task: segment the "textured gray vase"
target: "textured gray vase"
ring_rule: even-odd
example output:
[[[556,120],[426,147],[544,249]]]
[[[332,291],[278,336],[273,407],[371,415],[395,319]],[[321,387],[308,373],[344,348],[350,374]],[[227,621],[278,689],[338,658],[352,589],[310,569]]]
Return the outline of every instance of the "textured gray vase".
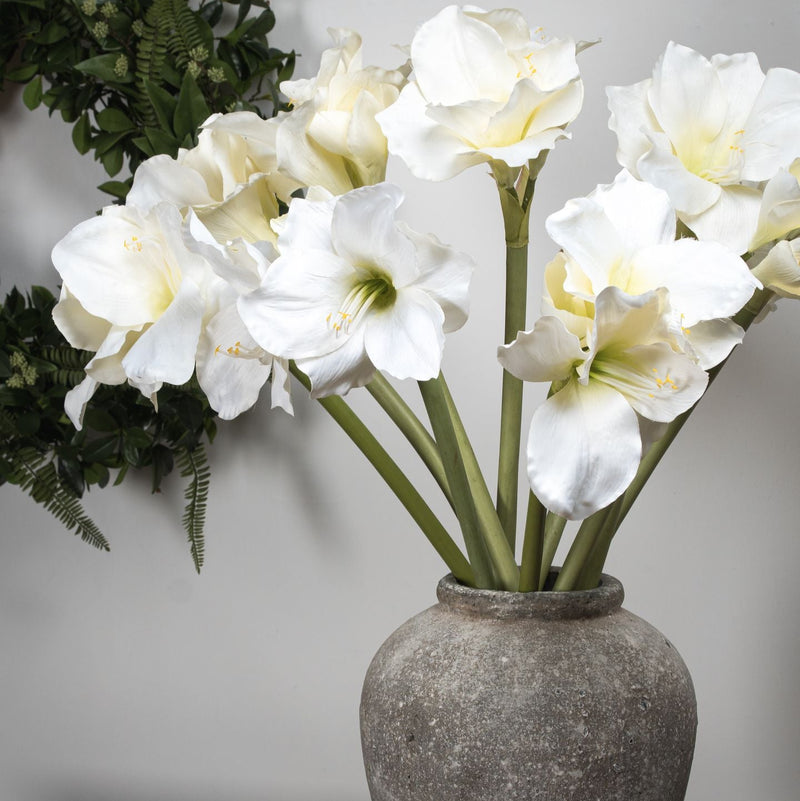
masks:
[[[596,590],[562,593],[509,593],[465,588],[448,576],[437,587],[439,603],[403,624],[381,647],[368,669],[361,700],[362,745],[371,801],[684,801],[695,742],[696,704],[692,680],[677,650],[650,624],[621,608],[624,592],[618,580],[606,575]]]

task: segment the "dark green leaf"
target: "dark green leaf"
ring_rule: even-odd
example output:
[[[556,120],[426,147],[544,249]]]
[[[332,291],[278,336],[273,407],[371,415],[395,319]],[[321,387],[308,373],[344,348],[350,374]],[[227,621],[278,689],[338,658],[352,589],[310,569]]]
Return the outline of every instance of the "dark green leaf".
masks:
[[[69,29],[59,23],[55,20],[51,20],[42,30],[39,34],[32,39],[35,43],[46,45],[51,45],[62,40],[69,35]]]
[[[152,442],[152,436],[140,428],[131,428],[124,431],[123,436],[126,444],[128,444],[138,448],[145,448],[150,446]]]
[[[118,173],[122,168],[124,161],[124,152],[122,147],[116,147],[108,151],[101,156],[100,160],[107,174],[112,177]]]
[[[105,462],[115,456],[118,448],[119,438],[116,434],[111,434],[94,440],[87,445],[83,450],[83,457],[86,462]]]
[[[154,154],[165,154],[175,157],[177,154],[179,144],[178,140],[166,133],[156,128],[145,127],[144,132]]]
[[[17,417],[16,422],[17,432],[23,436],[29,436],[35,434],[39,429],[41,422],[40,416],[35,410],[22,411]]]
[[[126,113],[116,108],[106,108],[96,114],[96,121],[101,130],[108,132],[126,132],[135,129],[135,125]]]
[[[115,432],[119,430],[119,425],[116,419],[105,409],[94,406],[90,406],[86,411],[84,417],[84,426],[89,429],[99,432]]]
[[[110,478],[109,469],[104,465],[100,464],[84,465],[83,474],[83,478],[87,485],[97,485],[101,488],[107,486]]]
[[[148,80],[144,81],[145,90],[155,112],[159,123],[165,133],[169,133],[173,132],[172,123],[177,105],[177,100],[167,91],[160,86]]]
[[[239,9],[235,25],[236,28],[242,25],[249,13],[252,5],[251,0],[240,0],[239,5]]]
[[[0,349],[0,379],[8,378],[11,374],[11,370],[9,358],[8,354],[4,351]]]
[[[210,115],[210,111],[202,93],[191,75],[187,72],[184,76],[178,100],[173,119],[173,129],[177,138],[181,140],[188,134],[193,136],[199,127]]]
[[[84,112],[75,124],[72,133],[72,140],[75,147],[78,151],[82,155],[88,152],[91,147],[91,127],[88,113]]]
[[[35,109],[41,104],[42,98],[42,80],[40,75],[37,76],[27,84],[23,92],[22,97],[24,104],[31,110]]]
[[[96,152],[97,156],[101,156],[113,148],[119,142],[125,138],[127,132],[119,132],[115,133],[101,133],[95,136],[92,141],[92,145]]]
[[[125,76],[121,78],[116,74],[115,70],[118,54],[114,53],[107,53],[102,55],[96,56],[82,61],[75,65],[76,69],[85,74],[98,78],[103,81],[109,83],[123,83],[133,81],[133,76],[129,73]]]
[[[32,78],[38,71],[38,65],[34,63],[32,64],[25,64],[21,65],[15,69],[8,72],[5,77],[10,80],[16,82],[26,82]]]
[[[58,463],[58,474],[62,481],[77,497],[81,497],[85,488],[83,472],[80,464],[77,459],[71,458],[59,458]]]
[[[130,189],[130,183],[123,181],[108,181],[98,186],[99,190],[114,197],[124,200]]]

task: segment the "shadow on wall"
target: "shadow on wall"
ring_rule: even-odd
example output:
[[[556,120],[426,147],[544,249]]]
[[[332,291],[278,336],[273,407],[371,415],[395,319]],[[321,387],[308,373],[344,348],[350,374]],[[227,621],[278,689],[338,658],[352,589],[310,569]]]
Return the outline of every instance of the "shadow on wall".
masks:
[[[173,786],[157,788],[153,786],[131,785],[120,787],[120,783],[91,782],[85,783],[74,781],[65,787],[64,783],[58,782],[58,787],[42,788],[35,797],[35,801],[218,801],[223,798],[227,801],[368,801],[368,792],[365,786],[363,794],[355,797],[351,794],[332,795],[305,792],[296,794],[288,793],[282,790],[241,794],[235,793],[230,794],[221,787],[200,790],[187,787],[179,788]],[[23,801],[34,801],[34,797],[25,796]]]

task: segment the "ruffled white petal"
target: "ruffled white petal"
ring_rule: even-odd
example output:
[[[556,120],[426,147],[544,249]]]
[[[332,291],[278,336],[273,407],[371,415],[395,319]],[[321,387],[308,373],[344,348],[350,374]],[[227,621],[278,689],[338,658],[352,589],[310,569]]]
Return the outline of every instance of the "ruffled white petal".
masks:
[[[617,498],[627,488],[637,471],[642,447],[637,416],[625,398],[614,390],[602,384],[591,382],[585,386],[573,380],[537,408],[532,420],[527,449],[527,467],[531,488],[546,508],[568,519],[582,519],[603,508]]]
[[[584,361],[587,354],[582,350],[580,340],[573,334],[569,332],[561,320],[552,316],[543,316],[538,319],[531,331],[520,332],[512,343],[498,347],[497,356],[502,367],[521,380],[537,382],[551,382],[560,381],[570,377],[576,366]]]

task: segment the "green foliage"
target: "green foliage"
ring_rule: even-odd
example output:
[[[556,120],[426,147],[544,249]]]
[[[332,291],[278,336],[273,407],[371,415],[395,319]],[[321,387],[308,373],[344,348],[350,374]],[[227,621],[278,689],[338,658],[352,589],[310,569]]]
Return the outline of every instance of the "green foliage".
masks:
[[[273,113],[282,108],[276,86],[291,75],[295,56],[270,47],[266,38],[276,22],[267,0],[200,0],[193,9],[186,0],[1,0],[0,5],[0,90],[6,80],[26,84],[22,99],[31,110],[42,103],[73,125],[73,142],[80,153],[93,152],[111,178],[119,174],[126,164],[131,175],[144,158],[163,153],[175,156],[180,147],[191,147],[196,141],[196,129],[211,113],[238,110],[260,111],[266,101]],[[131,178],[103,183],[100,188],[120,200],[124,199]],[[221,31],[225,5],[239,7],[235,23]]]
[[[65,393],[84,378],[84,367],[90,355],[66,344],[51,317],[56,298],[43,287],[34,287],[26,297],[14,288],[0,309],[0,482],[18,485],[84,540],[107,551],[108,543],[80,506],[79,500],[91,486],[106,487],[115,472],[119,484],[130,468],[151,470],[153,492],[159,492],[164,478],[173,470],[175,455],[183,476],[190,479],[186,491],[187,507],[183,518],[197,570],[203,561],[203,532],[210,476],[203,441],[212,441],[216,431],[215,414],[195,382],[183,387],[164,387],[159,393],[158,410],[131,386],[100,386],[86,411],[82,431],[76,431],[62,410]]]

